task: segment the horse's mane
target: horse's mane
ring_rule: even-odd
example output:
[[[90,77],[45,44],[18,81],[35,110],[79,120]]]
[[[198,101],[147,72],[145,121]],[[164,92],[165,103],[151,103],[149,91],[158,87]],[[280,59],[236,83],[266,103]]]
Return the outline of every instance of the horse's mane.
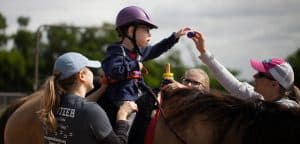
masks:
[[[213,122],[218,130],[219,140],[215,143],[221,142],[225,134],[231,129],[234,124],[238,131],[243,131],[243,143],[247,143],[251,144],[256,143],[283,143],[281,142],[287,143],[294,140],[298,142],[298,136],[300,133],[300,108],[289,108],[275,102],[269,102],[260,100],[250,101],[246,101],[227,95],[217,95],[209,93],[205,94],[198,90],[194,89],[180,89],[175,91],[174,91],[172,95],[168,96],[169,98],[164,101],[163,107],[167,116],[167,122],[170,122],[174,126],[181,125],[189,121],[194,116],[198,114],[206,115],[205,116],[204,120]]]

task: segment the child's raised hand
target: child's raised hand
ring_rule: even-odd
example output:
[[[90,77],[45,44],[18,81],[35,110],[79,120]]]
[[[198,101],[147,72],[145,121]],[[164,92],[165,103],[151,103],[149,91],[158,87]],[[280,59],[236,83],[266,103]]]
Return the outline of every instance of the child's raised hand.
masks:
[[[179,38],[184,35],[186,35],[187,32],[191,30],[189,27],[185,27],[179,30],[179,31],[175,33],[175,37],[178,38]]]

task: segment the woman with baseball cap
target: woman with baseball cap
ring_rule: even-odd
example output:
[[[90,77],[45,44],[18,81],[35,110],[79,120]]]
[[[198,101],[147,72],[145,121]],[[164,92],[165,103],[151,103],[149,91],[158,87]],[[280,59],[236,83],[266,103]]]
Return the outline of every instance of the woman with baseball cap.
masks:
[[[269,59],[261,61],[253,60],[253,59],[250,61],[252,68],[256,70],[258,72],[254,75],[255,81],[255,91],[263,95],[264,95],[264,99],[273,101],[276,100],[281,100],[281,98],[288,98],[294,100],[298,102],[299,101],[298,97],[295,97],[297,93],[293,93],[293,92],[297,92],[292,89],[297,89],[294,85],[294,73],[292,68],[290,64],[285,61],[284,59],[278,58],[271,58],[273,59]],[[272,87],[268,87],[264,86],[264,79],[265,79],[270,82]],[[266,89],[269,88],[271,89]]]
[[[84,98],[87,92],[88,92],[94,88],[93,81],[93,74],[89,68],[97,68],[101,67],[100,61],[93,61],[78,53],[74,52],[69,52],[58,57],[54,64],[53,73],[47,81],[43,88],[45,92],[41,101],[41,109],[38,113],[40,119],[43,125],[45,137],[44,138],[44,143],[70,143],[75,144],[88,143],[92,144],[101,143],[127,143],[127,132],[129,126],[127,120],[128,115],[137,110],[136,104],[132,102],[125,102],[121,105],[117,115],[116,127],[114,132],[105,112],[99,105],[94,102],[89,102]]]
[[[241,82],[234,77],[226,68],[217,61],[214,57],[206,48],[204,44],[204,38],[200,32],[196,32],[196,36],[192,38],[195,43],[196,47],[201,54],[199,57],[208,67],[212,71],[214,75],[224,88],[229,91],[232,95],[242,99],[250,100],[253,99],[259,99],[269,101],[273,101],[284,105],[288,107],[300,107],[299,102],[300,93],[298,88],[294,84],[294,73],[292,68],[289,63],[288,63],[282,59],[276,58],[265,60],[263,61],[251,60],[251,65],[257,72],[254,76],[255,82],[254,87],[246,82]]]

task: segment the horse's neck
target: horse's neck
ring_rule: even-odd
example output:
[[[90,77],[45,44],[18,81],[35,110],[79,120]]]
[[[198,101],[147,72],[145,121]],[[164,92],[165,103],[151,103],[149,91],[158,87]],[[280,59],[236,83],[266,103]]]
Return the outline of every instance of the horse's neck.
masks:
[[[204,116],[199,114],[192,117],[187,121],[186,122],[179,125],[172,125],[171,123],[170,127],[166,124],[166,120],[165,122],[161,116],[156,126],[154,143],[157,144],[162,144],[169,143],[176,144],[176,143],[180,144],[180,142],[178,138],[177,139],[175,135],[170,129],[171,126],[181,138],[182,137],[188,144],[200,144],[198,143],[205,144],[210,144],[214,142],[214,130],[215,130],[214,126],[215,126],[212,122],[208,121],[201,121],[206,118]]]
[[[40,93],[34,93],[26,98],[23,104],[19,106],[16,110],[11,116],[6,126],[5,137],[7,143],[10,144],[38,144],[42,143],[42,136],[43,132],[41,128],[41,124],[37,116],[37,111],[39,110],[41,97]]]

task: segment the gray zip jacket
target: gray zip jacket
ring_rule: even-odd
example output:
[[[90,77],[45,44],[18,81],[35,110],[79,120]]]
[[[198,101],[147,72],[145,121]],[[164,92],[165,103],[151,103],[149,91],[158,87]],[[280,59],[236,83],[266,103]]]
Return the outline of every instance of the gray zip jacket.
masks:
[[[220,84],[230,93],[234,96],[241,99],[246,100],[250,100],[257,99],[264,100],[264,97],[260,94],[254,91],[254,87],[248,83],[246,82],[241,82],[236,78],[221,64],[214,57],[209,51],[207,51],[199,57],[208,67],[212,72]],[[300,105],[293,101],[286,98],[282,98],[276,101],[279,103],[285,105],[289,107],[300,107]]]

